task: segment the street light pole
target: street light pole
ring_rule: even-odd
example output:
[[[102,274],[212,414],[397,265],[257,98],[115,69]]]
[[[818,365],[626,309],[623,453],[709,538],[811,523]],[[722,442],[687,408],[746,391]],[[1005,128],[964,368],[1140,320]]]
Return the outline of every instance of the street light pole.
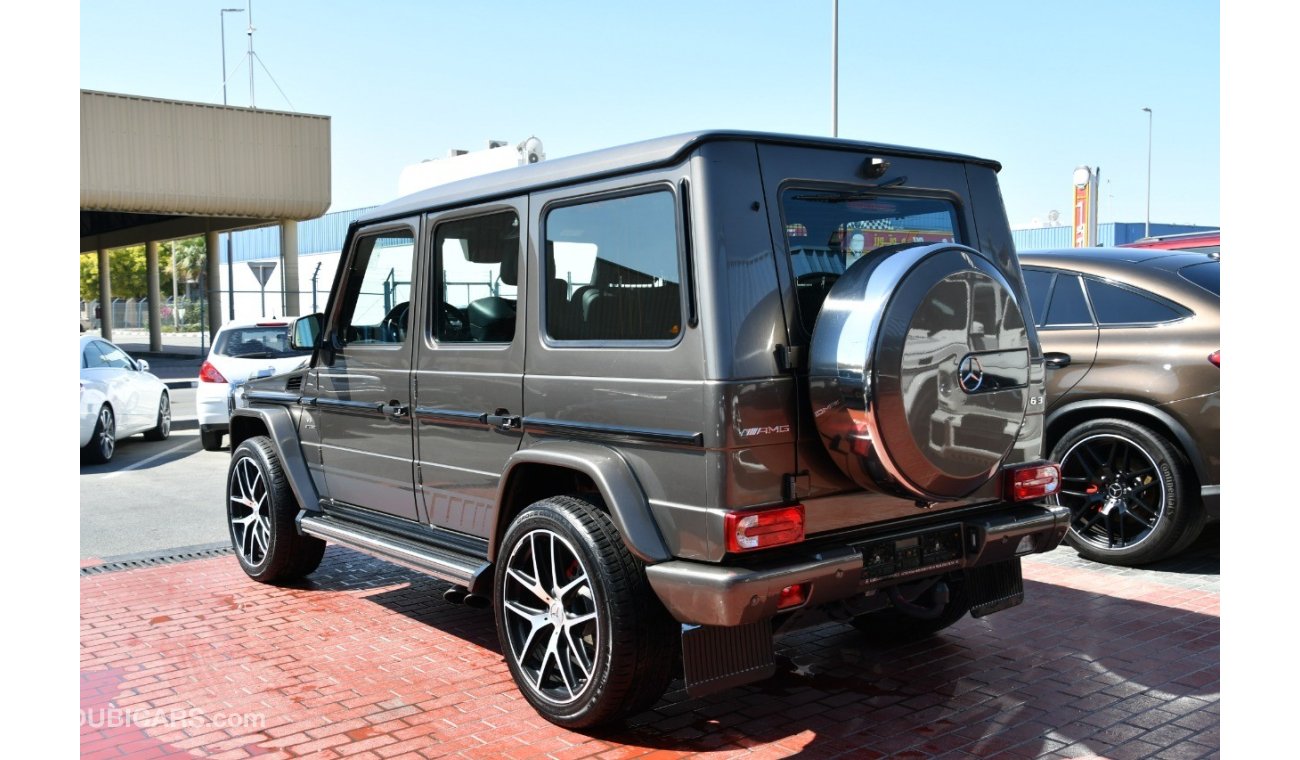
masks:
[[[838,5],[838,0],[833,0],[832,47],[831,98],[832,132],[832,137],[838,137]]]
[[[1145,107],[1141,109],[1148,114],[1148,161],[1147,184],[1147,197],[1146,212],[1145,237],[1150,237],[1150,221],[1151,179],[1152,131],[1153,114],[1151,107]]]
[[[229,13],[244,12],[243,8],[225,8],[220,11],[221,27],[222,61],[222,73],[223,105],[228,105],[227,92],[226,49],[224,31],[224,14]],[[228,231],[226,238],[229,299],[229,318],[233,320],[235,313],[234,308],[233,267],[231,235]]]
[[[226,49],[224,31],[224,15],[227,13],[244,12],[242,8],[226,8],[220,10],[221,30],[222,60],[222,75],[223,105],[228,105],[227,94],[227,86],[226,82],[227,78],[226,63]]]

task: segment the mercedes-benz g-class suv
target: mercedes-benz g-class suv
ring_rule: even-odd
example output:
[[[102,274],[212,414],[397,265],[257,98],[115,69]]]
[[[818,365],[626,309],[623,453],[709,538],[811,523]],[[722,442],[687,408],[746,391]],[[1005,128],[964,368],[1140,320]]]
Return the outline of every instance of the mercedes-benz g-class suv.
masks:
[[[1044,368],[992,161],[954,154],[849,141],[744,132],[711,132],[675,136],[506,170],[425,190],[370,211],[350,226],[326,311],[295,322],[294,344],[315,348],[308,368],[250,382],[232,419],[227,515],[238,559],[251,578],[276,583],[311,573],[330,541],[424,571],[451,584],[446,599],[493,608],[504,658],[523,695],[548,720],[569,727],[593,726],[651,706],[679,672],[690,695],[700,695],[767,677],[774,672],[773,635],[801,626],[840,619],[878,642],[912,639],[1022,602],[1021,556],[1056,548],[1069,524],[1068,510],[1052,504],[1060,471],[1041,457]]]

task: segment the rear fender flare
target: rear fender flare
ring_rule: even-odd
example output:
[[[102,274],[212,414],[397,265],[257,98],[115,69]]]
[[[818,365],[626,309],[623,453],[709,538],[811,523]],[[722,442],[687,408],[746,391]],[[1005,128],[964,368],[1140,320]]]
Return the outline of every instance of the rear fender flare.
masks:
[[[517,468],[523,464],[539,464],[569,469],[586,475],[596,486],[611,518],[629,551],[649,565],[671,559],[671,555],[651,514],[648,499],[626,460],[614,449],[602,445],[565,441],[539,443],[529,448],[517,451],[507,464],[499,483],[496,501],[497,507],[494,529],[489,540],[488,558],[495,559],[499,541],[515,511],[509,501]]]
[[[1054,445],[1060,431],[1054,429],[1057,423],[1064,417],[1081,412],[1088,412],[1090,418],[1104,417],[1109,410],[1119,409],[1156,420],[1173,434],[1188,459],[1191,463],[1200,483],[1206,483],[1206,474],[1203,457],[1195,441],[1185,427],[1172,416],[1158,408],[1142,402],[1118,399],[1091,399],[1069,403],[1049,413],[1045,422],[1045,446]]]

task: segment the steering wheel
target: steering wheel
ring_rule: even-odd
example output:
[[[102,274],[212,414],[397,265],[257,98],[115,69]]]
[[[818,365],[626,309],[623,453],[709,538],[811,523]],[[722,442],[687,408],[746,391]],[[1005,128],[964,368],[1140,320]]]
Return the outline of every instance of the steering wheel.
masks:
[[[407,330],[409,311],[409,301],[397,304],[388,312],[380,323],[385,339],[389,342],[402,342]]]

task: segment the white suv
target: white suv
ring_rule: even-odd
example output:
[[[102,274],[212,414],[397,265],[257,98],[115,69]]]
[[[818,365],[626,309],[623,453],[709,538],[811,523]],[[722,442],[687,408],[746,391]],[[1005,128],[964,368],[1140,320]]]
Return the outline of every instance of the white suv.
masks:
[[[301,367],[309,359],[310,352],[290,348],[288,338],[289,320],[272,318],[256,320],[233,320],[223,325],[215,337],[210,351],[200,370],[196,402],[202,444],[204,449],[213,451],[221,449],[224,434],[230,429],[227,398],[231,385],[241,383],[252,377],[278,374]]]

